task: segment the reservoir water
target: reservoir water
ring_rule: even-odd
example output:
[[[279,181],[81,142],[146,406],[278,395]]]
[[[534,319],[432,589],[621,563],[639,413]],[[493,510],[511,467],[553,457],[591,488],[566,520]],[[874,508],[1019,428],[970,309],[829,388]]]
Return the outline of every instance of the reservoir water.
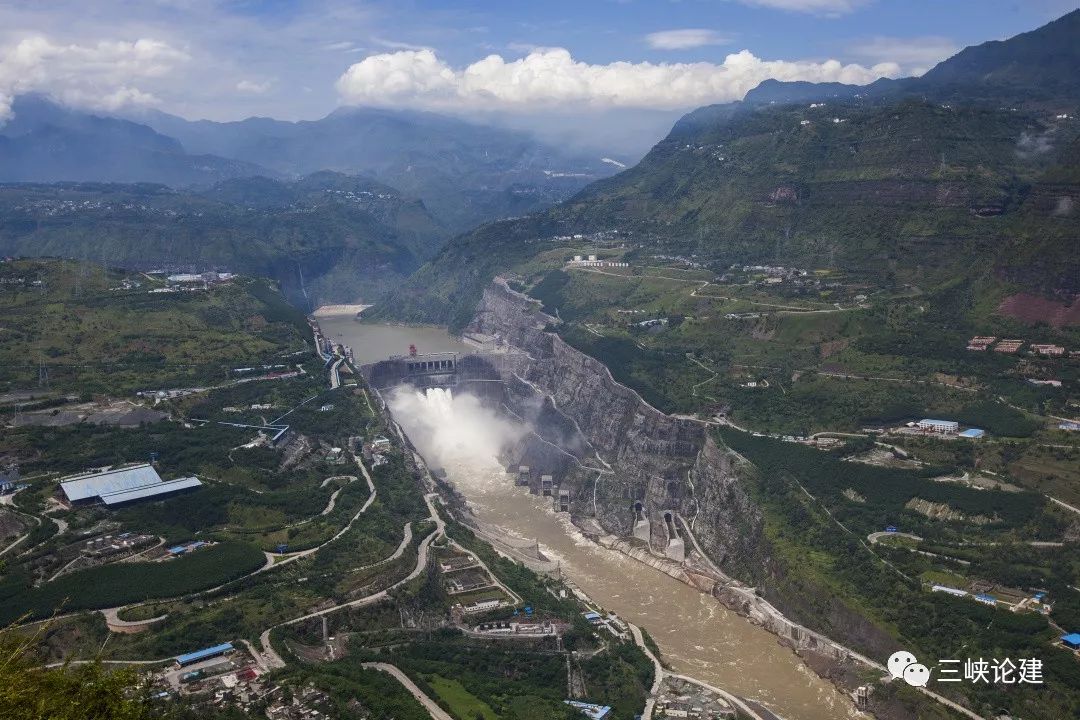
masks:
[[[398,392],[390,401],[395,416],[429,462],[443,467],[449,480],[466,498],[479,521],[520,539],[538,542],[542,553],[561,563],[562,572],[599,604],[646,629],[655,639],[666,661],[677,671],[762,703],[787,720],[832,720],[859,716],[848,697],[810,671],[792,651],[780,645],[776,637],[723,607],[718,601],[664,574],[615,551],[594,544],[570,523],[568,515],[553,512],[550,499],[530,495],[526,488],[516,487],[496,457],[501,447],[518,431],[470,397],[452,397],[448,391],[435,390],[422,394],[410,390]],[[325,333],[353,347],[358,361],[364,362],[402,353],[413,342],[422,351],[469,350],[437,328],[362,325],[349,318],[319,319]]]
[[[326,337],[337,343],[348,345],[352,348],[355,360],[359,365],[387,359],[390,355],[406,355],[411,344],[415,345],[419,353],[450,352],[468,352],[476,350],[448,334],[445,328],[430,326],[377,325],[359,323],[352,315],[338,315],[318,318],[319,325]]]

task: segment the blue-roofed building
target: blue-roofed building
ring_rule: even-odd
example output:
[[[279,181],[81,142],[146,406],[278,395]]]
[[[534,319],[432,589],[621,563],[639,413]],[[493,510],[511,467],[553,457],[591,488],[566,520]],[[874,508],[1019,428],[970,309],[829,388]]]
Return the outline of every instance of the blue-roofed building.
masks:
[[[981,429],[977,428],[970,428],[959,433],[959,437],[966,438],[974,439],[983,438],[985,435],[985,431]]]
[[[602,616],[597,612],[591,611],[582,613],[584,618],[591,623],[596,624],[600,623],[602,620]]]
[[[1071,633],[1061,637],[1061,641],[1065,646],[1075,650],[1080,649],[1080,633]]]
[[[206,541],[195,541],[168,548],[168,552],[173,555],[179,555],[196,550],[208,544]]]
[[[67,501],[73,506],[89,504],[99,501],[110,507],[148,498],[157,497],[199,487],[202,483],[196,477],[190,477],[163,481],[151,464],[141,464],[74,476],[60,481],[60,489]]]
[[[579,710],[592,720],[602,720],[613,710],[610,706],[588,703],[572,700],[565,700],[564,703]]]
[[[997,600],[993,595],[985,594],[978,594],[974,595],[974,599],[984,604],[991,606],[997,606]]]
[[[176,657],[175,660],[179,667],[184,667],[200,661],[220,656],[232,651],[234,648],[231,643],[226,642],[221,644]]]

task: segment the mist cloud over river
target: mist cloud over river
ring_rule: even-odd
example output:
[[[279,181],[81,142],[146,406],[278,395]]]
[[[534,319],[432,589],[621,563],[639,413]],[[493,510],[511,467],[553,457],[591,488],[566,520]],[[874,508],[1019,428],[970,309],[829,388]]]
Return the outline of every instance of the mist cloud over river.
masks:
[[[433,388],[422,391],[400,385],[389,394],[388,401],[395,418],[420,452],[429,463],[441,467],[468,464],[486,467],[497,460],[502,451],[522,438],[529,431],[523,425],[498,415],[473,395],[461,393],[455,394],[449,389]]]

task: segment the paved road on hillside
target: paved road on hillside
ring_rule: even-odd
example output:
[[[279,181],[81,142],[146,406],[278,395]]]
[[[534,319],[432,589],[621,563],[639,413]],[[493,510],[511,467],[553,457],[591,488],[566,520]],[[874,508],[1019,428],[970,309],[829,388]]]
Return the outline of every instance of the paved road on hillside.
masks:
[[[434,720],[456,720],[420,689],[409,677],[397,667],[386,663],[373,662],[371,663],[363,663],[362,667],[388,673],[404,686],[424,707]]]

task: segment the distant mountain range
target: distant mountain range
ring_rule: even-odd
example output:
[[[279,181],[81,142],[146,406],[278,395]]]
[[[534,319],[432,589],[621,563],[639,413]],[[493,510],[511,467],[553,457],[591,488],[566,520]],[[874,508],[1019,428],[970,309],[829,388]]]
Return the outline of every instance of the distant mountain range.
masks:
[[[224,123],[205,121],[192,122],[162,113],[148,112],[141,119],[157,131],[178,139],[189,152],[227,157],[268,168],[273,172],[288,176],[326,170],[367,175],[423,200],[432,212],[458,231],[495,218],[524,214],[565,198],[594,180],[613,174],[618,168],[602,161],[600,153],[593,157],[564,152],[535,140],[527,133],[471,123],[434,113],[363,108],[341,108],[319,121],[288,122],[262,118]]]
[[[383,306],[385,316],[461,324],[469,317],[483,287],[495,274],[531,258],[543,245],[536,241],[565,233],[615,232],[643,251],[690,255],[716,266],[739,262],[839,268],[883,285],[914,284],[927,289],[961,281],[983,287],[1012,283],[1036,292],[1070,298],[1080,290],[1080,169],[1080,122],[1076,117],[1080,101],[1080,14],[1079,10],[1031,33],[966,49],[918,79],[877,82],[868,86],[766,82],[741,101],[691,111],[635,168],[593,184],[566,202],[526,218],[487,225],[454,239]]]
[[[25,95],[15,99],[12,108],[15,116],[0,128],[0,182],[44,182],[67,181],[118,182],[158,182],[178,187],[205,186],[233,177],[276,174],[255,164],[211,155],[194,155],[187,153],[179,141],[159,133],[147,126],[118,118],[100,117],[60,106],[41,96]]]
[[[153,182],[177,188],[208,187],[226,179],[260,176],[287,180],[323,170],[363,175],[383,182],[408,195],[422,199],[434,215],[451,230],[461,231],[490,220],[524,214],[559,202],[594,180],[613,174],[618,167],[602,161],[600,152],[594,158],[559,150],[536,140],[527,133],[471,123],[431,113],[351,108],[343,108],[318,121],[288,122],[258,117],[236,122],[189,121],[152,110],[130,118],[102,117],[60,106],[41,95],[23,95],[13,103],[14,118],[0,129],[0,182]]]

